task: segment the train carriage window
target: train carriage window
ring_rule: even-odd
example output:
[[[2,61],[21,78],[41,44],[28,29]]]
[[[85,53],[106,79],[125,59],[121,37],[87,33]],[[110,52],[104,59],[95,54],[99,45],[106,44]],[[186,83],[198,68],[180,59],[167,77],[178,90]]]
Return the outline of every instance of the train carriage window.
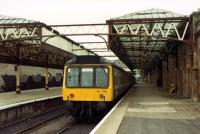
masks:
[[[68,68],[67,82],[67,86],[70,87],[77,87],[78,86],[79,72],[79,68]]]
[[[81,87],[92,87],[93,85],[93,68],[81,68]]]
[[[109,84],[108,83],[109,79],[108,74],[109,71],[108,68],[102,67],[76,67],[78,68],[73,67],[72,68],[68,68],[67,79],[66,86],[69,87],[75,87],[88,88],[92,87],[101,88],[107,88]]]
[[[108,69],[106,68],[96,68],[96,87],[107,87],[108,83]]]

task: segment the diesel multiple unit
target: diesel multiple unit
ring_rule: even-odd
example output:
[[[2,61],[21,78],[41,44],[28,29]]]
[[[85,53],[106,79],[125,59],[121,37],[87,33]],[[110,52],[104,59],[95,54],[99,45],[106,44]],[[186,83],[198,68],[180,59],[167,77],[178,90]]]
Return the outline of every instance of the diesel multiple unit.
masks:
[[[113,64],[107,61],[103,58],[96,56],[79,56],[67,62],[64,68],[64,74],[62,94],[63,96],[63,100],[67,102],[67,106],[68,105],[73,109],[77,111],[78,109],[82,111],[84,110],[82,109],[94,110],[103,109],[107,106],[106,105],[112,102],[126,91],[132,86],[133,82],[133,78],[132,74],[125,71]],[[90,110],[89,113],[91,112]]]

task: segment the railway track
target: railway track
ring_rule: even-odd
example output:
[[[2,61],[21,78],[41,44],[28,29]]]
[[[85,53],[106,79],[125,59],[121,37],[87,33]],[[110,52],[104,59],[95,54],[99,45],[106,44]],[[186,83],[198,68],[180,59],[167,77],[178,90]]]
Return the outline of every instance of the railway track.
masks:
[[[32,130],[33,130],[38,127],[45,124],[46,123],[54,119],[64,116],[68,114],[64,106],[61,106],[54,108],[44,112],[22,119],[15,122],[13,122],[9,124],[4,125],[0,127],[0,133],[5,134],[22,134],[27,133]]]
[[[64,132],[75,124],[75,122],[72,122],[70,123],[61,130],[55,134],[63,134]]]
[[[88,124],[83,122],[81,123],[74,122],[76,123],[73,123],[68,125],[64,128],[55,134],[89,134],[92,130],[97,124],[97,121],[96,123]]]
[[[47,124],[51,124],[52,122],[56,122],[57,119],[61,118],[67,122],[63,123],[58,123],[58,124],[60,128],[58,129],[54,129],[53,132],[55,132],[57,134],[68,134],[81,133],[79,134],[89,133],[101,119],[110,109],[107,109],[105,113],[104,114],[102,113],[98,113],[98,118],[95,118],[93,123],[85,123],[84,120],[81,122],[76,122],[73,117],[73,121],[68,118],[69,113],[65,111],[67,110],[66,109],[64,105],[57,107],[41,113],[16,121],[6,125],[0,126],[0,134],[22,134],[33,133],[38,132],[47,134],[49,131],[48,132],[45,130],[44,129]],[[39,130],[43,129],[43,131],[42,132]]]

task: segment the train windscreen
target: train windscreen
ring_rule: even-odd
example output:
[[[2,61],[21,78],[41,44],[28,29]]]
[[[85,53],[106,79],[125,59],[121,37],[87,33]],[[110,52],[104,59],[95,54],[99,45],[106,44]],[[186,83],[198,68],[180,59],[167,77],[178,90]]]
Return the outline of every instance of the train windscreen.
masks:
[[[80,68],[70,67],[72,68],[67,68],[67,73],[66,86],[69,87],[92,87],[107,88],[108,86],[108,68],[102,67],[93,67],[95,68],[87,67],[78,67]]]

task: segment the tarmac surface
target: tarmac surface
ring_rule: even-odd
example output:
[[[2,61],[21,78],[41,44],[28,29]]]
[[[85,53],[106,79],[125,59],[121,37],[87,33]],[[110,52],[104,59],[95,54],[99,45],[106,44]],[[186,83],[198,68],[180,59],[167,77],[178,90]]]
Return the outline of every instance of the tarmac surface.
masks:
[[[102,125],[96,128],[95,134],[101,134],[99,133],[108,134],[116,134],[114,133],[121,134],[200,134],[200,103],[196,103],[189,99],[178,97],[175,95],[170,95],[162,89],[157,87],[152,84],[146,83],[139,83],[131,89],[129,93],[120,103],[109,116]]]
[[[27,90],[23,90],[22,89],[21,94],[16,94],[16,92],[10,92],[0,93],[0,110],[1,110],[13,107],[20,105],[29,103],[31,102],[44,100],[49,99],[60,97],[61,97],[61,87],[52,87],[54,88],[49,88],[49,90],[45,90],[44,88],[38,89]]]

